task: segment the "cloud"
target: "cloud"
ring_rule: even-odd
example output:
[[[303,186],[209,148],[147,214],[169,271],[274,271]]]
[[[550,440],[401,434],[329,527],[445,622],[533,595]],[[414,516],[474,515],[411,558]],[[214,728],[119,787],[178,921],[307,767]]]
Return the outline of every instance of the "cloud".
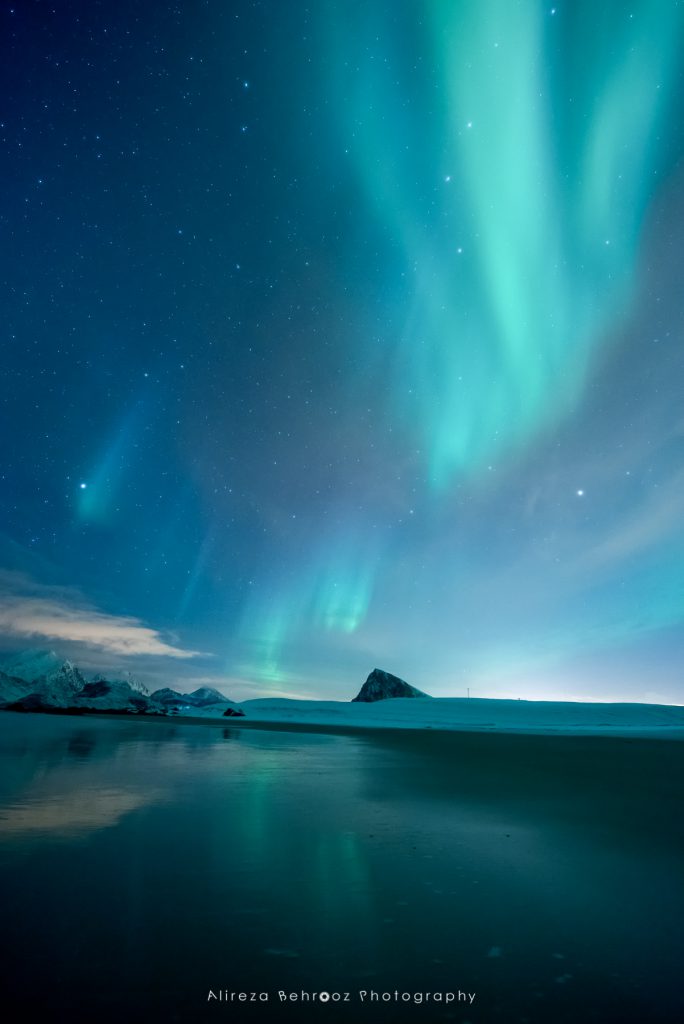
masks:
[[[146,625],[136,617],[111,615],[90,607],[76,592],[37,584],[22,574],[3,572],[0,576],[0,586],[6,592],[0,596],[0,633],[16,638],[25,638],[83,644],[90,648],[122,656],[150,655],[186,659],[200,656],[201,652],[184,649],[163,636],[161,632]]]

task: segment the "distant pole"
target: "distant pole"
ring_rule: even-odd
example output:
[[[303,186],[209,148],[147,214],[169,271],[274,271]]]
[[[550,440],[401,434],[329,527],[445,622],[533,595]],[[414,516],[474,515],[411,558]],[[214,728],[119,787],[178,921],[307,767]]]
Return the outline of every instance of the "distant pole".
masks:
[[[470,697],[470,689],[468,686],[467,690],[467,694],[468,700]]]

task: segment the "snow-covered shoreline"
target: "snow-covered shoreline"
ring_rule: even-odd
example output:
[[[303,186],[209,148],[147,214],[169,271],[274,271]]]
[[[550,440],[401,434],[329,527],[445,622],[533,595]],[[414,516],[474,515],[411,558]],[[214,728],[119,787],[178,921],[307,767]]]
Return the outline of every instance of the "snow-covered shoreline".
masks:
[[[684,739],[684,706],[635,703],[572,702],[430,696],[381,669],[374,669],[353,701],[340,701],[263,697],[236,703],[214,688],[202,687],[189,694],[166,688],[151,693],[132,677],[109,680],[98,674],[89,681],[71,661],[63,661],[56,652],[28,650],[12,658],[0,671],[0,707],[10,711],[31,713],[123,715],[165,721],[233,724],[253,728],[285,728],[330,731],[386,730],[547,735],[624,736],[630,737]]]
[[[245,718],[224,718],[227,705],[214,705],[201,709],[194,709],[191,715],[173,716],[176,721],[216,721],[241,727],[313,727],[360,730],[390,729],[395,730],[562,735],[596,735],[653,738],[684,739],[684,707],[666,705],[593,703],[454,698],[388,699],[369,704],[347,702],[261,698],[246,701],[239,705]]]

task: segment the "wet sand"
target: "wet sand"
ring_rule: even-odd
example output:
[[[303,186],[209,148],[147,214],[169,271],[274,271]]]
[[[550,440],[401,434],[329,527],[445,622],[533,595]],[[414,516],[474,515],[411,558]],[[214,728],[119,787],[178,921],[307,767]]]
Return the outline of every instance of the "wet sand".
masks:
[[[625,1024],[684,1020],[681,983],[684,907],[684,743],[620,738],[296,727],[279,724],[0,715],[0,887],[6,936],[5,998],[24,998],[24,1014],[12,1019],[174,1022],[257,1021],[469,1022],[473,1024]],[[349,1001],[280,1001],[279,993],[321,992],[349,993]],[[269,1002],[208,1000],[208,992],[268,992]],[[475,993],[475,1000],[434,1001],[434,993]]]

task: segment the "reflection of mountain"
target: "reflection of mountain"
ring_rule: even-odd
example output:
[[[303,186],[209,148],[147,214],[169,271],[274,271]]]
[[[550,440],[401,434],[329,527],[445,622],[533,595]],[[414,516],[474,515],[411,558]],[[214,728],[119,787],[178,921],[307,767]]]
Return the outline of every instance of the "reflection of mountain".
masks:
[[[103,718],[73,719],[42,716],[5,716],[0,716],[0,841],[42,835],[58,838],[73,838],[121,825],[129,815],[177,798],[184,786],[194,787],[214,765],[223,763],[225,742],[222,729],[201,729],[184,726],[171,718],[154,728],[134,717],[120,721]]]
[[[220,692],[209,687],[202,687],[189,694],[182,694],[167,688],[150,695],[146,687],[129,673],[125,673],[123,678],[107,679],[98,675],[88,681],[77,667],[68,660],[63,660],[53,651],[29,650],[11,657],[0,670],[0,708],[17,711],[38,711],[76,713],[89,712],[160,715],[175,713],[181,708],[203,708],[222,703],[231,704]]]

